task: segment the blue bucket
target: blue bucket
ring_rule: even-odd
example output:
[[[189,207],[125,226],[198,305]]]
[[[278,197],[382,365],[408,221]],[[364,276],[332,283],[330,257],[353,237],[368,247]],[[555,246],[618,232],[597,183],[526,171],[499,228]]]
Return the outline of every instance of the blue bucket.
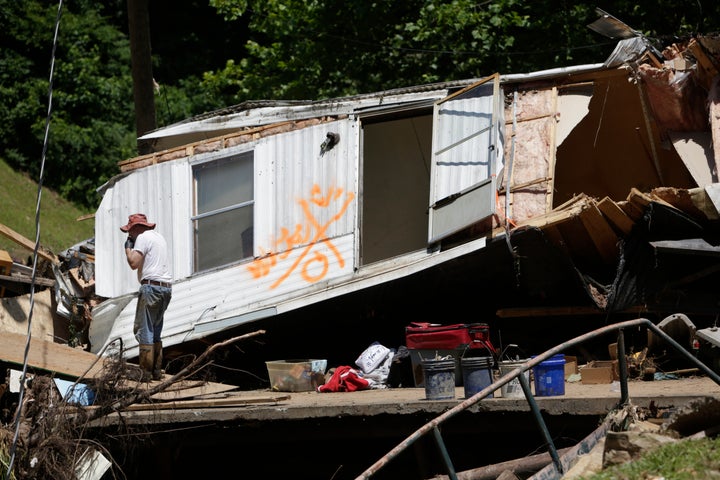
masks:
[[[533,368],[535,393],[536,396],[561,396],[565,394],[565,386],[564,371],[565,359],[563,354],[558,354],[553,356],[549,359],[542,362]]]
[[[465,357],[461,358],[461,364],[465,398],[470,398],[493,383],[492,382],[492,375],[493,357],[487,356],[482,357]],[[486,398],[492,398],[494,393],[490,393]]]

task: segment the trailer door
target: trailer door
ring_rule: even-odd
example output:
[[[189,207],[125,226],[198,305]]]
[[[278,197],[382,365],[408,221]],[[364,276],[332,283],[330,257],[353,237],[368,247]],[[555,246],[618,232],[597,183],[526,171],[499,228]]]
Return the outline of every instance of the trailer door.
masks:
[[[429,221],[429,243],[433,244],[444,238],[494,214],[495,208],[497,174],[503,166],[503,150],[504,114],[499,75],[495,74],[437,102],[434,107]]]

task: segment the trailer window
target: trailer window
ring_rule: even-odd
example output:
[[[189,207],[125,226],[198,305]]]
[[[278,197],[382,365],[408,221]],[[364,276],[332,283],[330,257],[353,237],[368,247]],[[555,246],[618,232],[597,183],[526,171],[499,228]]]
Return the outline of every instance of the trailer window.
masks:
[[[253,256],[254,179],[253,151],[251,151],[193,166],[193,174],[195,189],[195,213],[192,218],[194,235],[194,272],[206,270],[238,261]]]

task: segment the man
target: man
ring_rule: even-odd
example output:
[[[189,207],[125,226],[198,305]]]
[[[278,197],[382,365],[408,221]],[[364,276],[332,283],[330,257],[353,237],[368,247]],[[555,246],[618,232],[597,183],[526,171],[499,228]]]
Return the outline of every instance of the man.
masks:
[[[168,250],[166,241],[163,236],[154,230],[156,224],[148,222],[146,215],[141,213],[129,215],[128,225],[120,226],[121,231],[128,233],[125,248],[126,259],[131,269],[136,270],[140,285],[133,331],[139,345],[139,365],[142,372],[142,381],[159,380],[162,376],[162,345],[161,336],[164,320],[164,314],[172,297],[171,280],[168,265]]]

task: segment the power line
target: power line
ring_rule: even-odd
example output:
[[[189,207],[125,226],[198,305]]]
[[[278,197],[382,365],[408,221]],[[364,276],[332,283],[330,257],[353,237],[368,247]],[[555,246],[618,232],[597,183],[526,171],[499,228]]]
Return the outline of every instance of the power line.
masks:
[[[30,304],[27,325],[27,338],[24,353],[22,374],[20,380],[19,399],[14,421],[14,435],[11,447],[6,478],[13,478],[12,474],[19,435],[19,430],[23,407],[29,353],[32,336],[32,318],[34,307],[34,296],[37,272],[38,252],[40,241],[40,209],[44,172],[52,107],[52,97],[55,56],[58,38],[58,34],[62,10],[62,0],[59,0],[58,9],[56,20],[50,66],[48,94],[48,108],[45,125],[45,131],[41,159],[41,164],[39,176],[35,217],[36,234],[33,255],[33,263],[30,293]]]

